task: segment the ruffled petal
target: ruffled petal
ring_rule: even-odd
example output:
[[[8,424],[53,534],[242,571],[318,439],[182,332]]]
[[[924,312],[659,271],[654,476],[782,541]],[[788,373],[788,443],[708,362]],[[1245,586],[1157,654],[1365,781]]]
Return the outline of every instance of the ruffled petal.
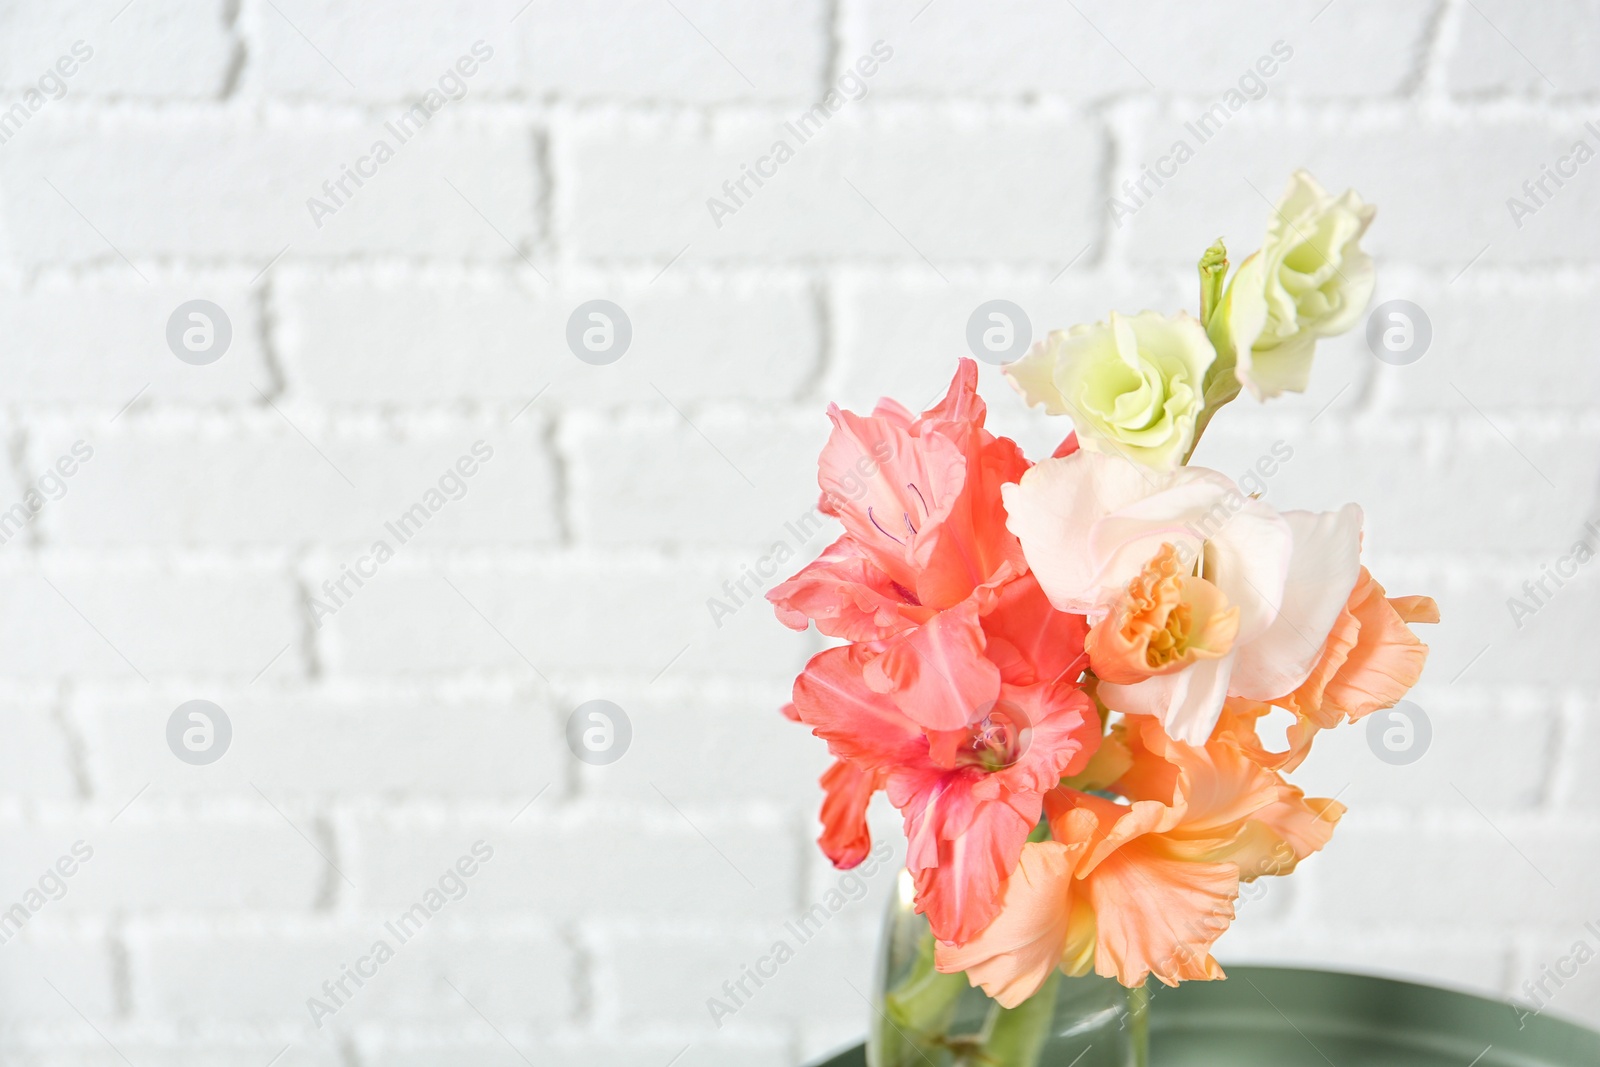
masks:
[[[864,678],[870,688],[889,697],[907,718],[931,730],[954,730],[980,717],[1000,695],[1000,670],[985,656],[985,641],[975,601],[968,601],[893,639],[882,653],[866,664]]]
[[[1407,618],[1437,622],[1437,607],[1430,598],[1408,598],[1405,615],[1384,597],[1384,589],[1363,569],[1361,582],[1350,598],[1349,610],[1359,624],[1358,640],[1322,692],[1323,704],[1343,713],[1351,722],[1396,703],[1419,681],[1429,650],[1407,627]]]
[[[865,767],[884,767],[913,759],[927,747],[921,730],[889,700],[868,688],[862,676],[864,659],[871,654],[858,645],[825,650],[812,658],[793,686],[793,706],[799,719],[813,729],[813,733],[827,741],[830,752],[837,758],[850,760]]]
[[[1086,844],[1051,841],[1025,844],[1016,870],[1008,877],[1001,892],[998,915],[978,936],[961,945],[943,942],[936,945],[936,968],[943,973],[966,972],[969,982],[1009,1009],[1033,995],[1061,962],[1067,947],[1075,895],[1081,895],[1073,876]]]
[[[1193,529],[1206,536],[1206,571],[1230,603],[1240,609],[1235,648],[1245,648],[1279,621],[1294,553],[1294,533],[1287,519],[1261,500],[1241,496],[1236,488],[1229,488],[1209,512],[1190,519]]]
[[[819,460],[819,484],[823,491],[820,510],[839,518],[846,530],[891,580],[915,590],[921,569],[914,562],[918,538],[931,538],[949,503],[956,498],[965,479],[965,457],[958,444],[942,436],[919,437],[888,420],[860,416],[831,405],[828,413],[835,425]]]
[[[1301,860],[1321,850],[1331,839],[1336,825],[1347,809],[1331,798],[1307,798],[1299,788],[1280,781],[1277,800],[1261,809],[1245,827],[1229,859],[1238,866],[1242,881],[1252,881],[1259,877],[1287,875],[1293,871]]]
[[[966,833],[954,840],[939,842],[939,864],[916,872],[917,898],[916,910],[926,915],[936,939],[960,942],[970,939],[993,919],[998,910],[998,892],[1007,874],[1013,869],[1033,825],[1006,803],[990,802]]]
[[[995,662],[1007,684],[1028,685],[1064,678],[1075,682],[1087,663],[1084,646],[1088,625],[1084,616],[1058,611],[1052,606],[1032,573],[1002,585],[995,606],[981,619],[989,658]]]
[[[1249,758],[1233,745],[1215,742],[1201,746],[1183,743],[1168,736],[1154,719],[1143,717],[1131,721],[1124,734],[1135,766],[1117,787],[1137,803],[1148,798],[1181,808],[1181,825],[1168,834],[1175,850],[1188,858],[1211,860],[1230,859],[1233,846],[1246,823],[1280,798],[1281,779]]]
[[[813,620],[822,634],[851,641],[881,641],[912,627],[932,613],[920,607],[906,588],[897,585],[848,534],[826,548],[816,560],[766,594],[780,621],[794,630],[804,630]]]
[[[1053,837],[1070,841],[1089,840],[1089,852],[1077,865],[1075,877],[1082,883],[1096,919],[1095,972],[1131,987],[1140,984],[1152,973],[1165,984],[1224,977],[1209,953],[1210,947],[1231,922],[1239,879],[1238,869],[1233,863],[1197,861],[1173,852],[1174,835],[1183,827],[1184,801],[1180,794],[1172,806],[1157,800],[1136,800],[1128,805],[1062,789],[1050,792],[1046,802]],[[1082,820],[1093,817],[1092,829]]]
[[[871,841],[866,815],[873,794],[882,786],[883,772],[865,769],[846,760],[837,760],[820,779],[825,794],[820,814],[824,829],[818,840],[819,846],[836,868],[845,869],[856,867],[870,851]]]
[[[1301,713],[1287,731],[1287,748],[1281,751],[1267,750],[1259,738],[1258,722],[1273,711],[1274,704],[1229,697],[1212,736],[1212,742],[1225,742],[1245,752],[1253,761],[1266,768],[1287,773],[1298,767],[1308,753],[1313,739],[1320,727]]]
[[[1412,596],[1388,598],[1390,604],[1407,624],[1417,623],[1438,624],[1441,620],[1437,604],[1430,596]]]
[[[907,838],[907,867],[913,874],[917,886],[916,911],[926,915],[936,939],[964,943],[986,926],[998,911],[1000,887],[1017,862],[1023,846],[1038,817],[1041,801],[1037,794],[1007,796],[982,802],[973,796],[974,781],[984,776],[971,771],[949,772],[909,768],[891,772],[886,786],[892,803],[904,813]]]
[[[1354,721],[1380,709],[1393,706],[1418,681],[1426,661],[1427,648],[1407,627],[1409,621],[1438,621],[1437,605],[1428,597],[1386,598],[1383,589],[1363,567],[1345,606],[1334,625],[1315,665],[1299,688],[1273,702],[1291,711],[1314,729],[1327,729],[1344,720]]]
[[[1186,980],[1214,980],[1226,977],[1209,950],[1232,922],[1239,881],[1238,867],[1231,863],[1196,863],[1168,857],[1146,837],[1119,847],[1096,866],[1086,885],[1097,921],[1096,972],[1129,987],[1140,985],[1150,974],[1168,986]]]

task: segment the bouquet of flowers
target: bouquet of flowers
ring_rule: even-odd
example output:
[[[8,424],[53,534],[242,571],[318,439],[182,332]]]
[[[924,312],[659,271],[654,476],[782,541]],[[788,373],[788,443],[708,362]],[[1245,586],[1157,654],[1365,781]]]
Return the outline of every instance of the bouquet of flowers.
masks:
[[[1284,874],[1327,843],[1344,808],[1332,799],[1309,798],[1284,778],[1304,760],[1317,733],[1394,705],[1420,677],[1427,651],[1408,624],[1438,621],[1431,598],[1389,596],[1361,563],[1362,510],[1280,512],[1221,473],[1187,463],[1215,413],[1246,389],[1258,402],[1306,387],[1317,339],[1347,331],[1360,320],[1374,288],[1374,265],[1359,243],[1375,211],[1350,191],[1335,198],[1300,171],[1277,206],[1262,247],[1229,273],[1221,240],[1200,259],[1200,318],[1145,311],[1051,333],[1003,371],[1029,404],[1070,418],[1073,430],[1051,457],[1033,464],[1013,441],[987,431],[975,364],[963,359],[943,400],[919,415],[886,398],[867,416],[829,407],[833,430],[820,458],[821,508],[846,531],[813,562],[767,594],[782,623],[841,640],[809,661],[784,712],[826,741],[834,762],[822,778],[821,850],[842,869],[869,853],[868,802],[881,789],[904,818],[907,870],[930,935],[922,979],[961,973],[1003,1010],[1019,1007],[1054,976],[1098,974],[1128,987],[1225,977],[1211,950],[1232,920],[1241,883]],[[1268,748],[1257,727],[1275,707],[1293,716],[1285,749]]]

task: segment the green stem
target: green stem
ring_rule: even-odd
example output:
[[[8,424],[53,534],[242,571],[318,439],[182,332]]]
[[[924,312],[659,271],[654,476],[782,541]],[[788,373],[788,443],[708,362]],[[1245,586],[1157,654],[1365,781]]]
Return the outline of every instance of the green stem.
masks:
[[[869,1062],[875,1067],[909,1067],[928,1058],[924,1048],[946,1037],[956,1005],[968,985],[965,974],[942,974],[935,969],[935,944],[931,932],[925,930],[918,942],[918,954],[909,971],[896,986],[885,994],[877,1022],[870,1037]]]
[[[1132,1056],[1131,1067],[1148,1067],[1149,1059],[1149,1016],[1151,993],[1146,983],[1128,990],[1130,1049]]]
[[[1057,1005],[1059,986],[1063,976],[1055,970],[1039,991],[1014,1009],[1004,1009],[997,1002],[986,1024],[983,1045],[983,1062],[994,1067],[1037,1067],[1046,1043],[1049,1039]]]
[[[1234,373],[1234,358],[1228,345],[1219,341],[1221,322],[1212,323],[1225,292],[1224,283],[1229,265],[1223,241],[1219,238],[1202,256],[1198,264],[1200,287],[1200,322],[1207,331],[1216,350],[1216,357],[1208,370],[1201,388],[1203,408],[1196,421],[1192,441],[1181,462],[1186,465],[1192,456],[1207,425],[1218,409],[1238,395],[1239,389]]]

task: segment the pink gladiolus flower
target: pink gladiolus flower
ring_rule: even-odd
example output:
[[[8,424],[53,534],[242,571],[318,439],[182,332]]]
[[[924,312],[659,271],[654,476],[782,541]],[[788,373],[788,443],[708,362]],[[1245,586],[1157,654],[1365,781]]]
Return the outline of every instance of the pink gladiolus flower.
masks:
[[[867,418],[830,406],[834,428],[820,459],[821,511],[839,517],[847,532],[814,562],[767,594],[782,622],[798,630],[813,622],[828,636],[879,643],[883,656],[872,665],[868,683],[929,729],[954,729],[966,724],[974,708],[992,696],[999,674],[982,658],[978,618],[993,606],[999,585],[1027,571],[1020,544],[1007,529],[999,486],[1019,478],[1029,465],[1014,443],[984,430],[985,406],[976,393],[976,363],[963,360],[944,400],[918,418],[886,400]]]
[[[824,777],[823,834],[819,842],[836,866],[852,866],[864,857],[870,844],[865,818],[867,800],[880,784],[904,817],[908,843],[907,866],[917,879],[917,909],[926,914],[937,937],[961,942],[983,928],[996,912],[1000,885],[1018,861],[1025,840],[1042,815],[1044,795],[1064,776],[1082,769],[1099,744],[1101,724],[1090,700],[1075,683],[1079,667],[1054,679],[1020,686],[998,680],[992,694],[959,729],[927,730],[867,683],[866,674],[876,654],[862,644],[827,650],[813,658],[794,686],[794,706],[800,719],[827,742],[837,761]],[[1011,641],[1005,642],[1008,665],[1018,673],[1036,673],[1038,663]],[[1060,627],[1065,633],[1082,632],[1080,622]]]
[[[993,917],[998,889],[1041,814],[1043,794],[1092,755],[1101,734],[1098,717],[1077,684],[1085,664],[1083,618],[1053,609],[1030,574],[1019,543],[1007,528],[1000,487],[1021,477],[1029,466],[1014,443],[984,429],[985,406],[976,393],[976,364],[963,359],[945,399],[919,417],[885,400],[868,418],[830,407],[834,429],[820,459],[821,510],[840,518],[847,532],[812,563],[768,594],[781,621],[799,630],[814,621],[822,633],[854,642],[815,656],[794,687],[793,714],[827,741],[837,761],[824,777],[823,850],[840,867],[858,863],[869,845],[864,814],[873,791],[883,787],[907,820],[908,867],[918,879],[918,906],[941,937],[960,939],[975,933]]]

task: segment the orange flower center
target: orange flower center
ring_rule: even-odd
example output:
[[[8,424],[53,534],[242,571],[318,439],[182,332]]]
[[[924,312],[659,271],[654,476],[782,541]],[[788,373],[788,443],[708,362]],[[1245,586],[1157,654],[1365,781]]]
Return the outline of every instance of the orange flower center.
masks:
[[[1152,671],[1157,671],[1173,661],[1184,657],[1187,653],[1192,614],[1191,605],[1180,603],[1171,608],[1164,625],[1149,635],[1146,651],[1146,663]]]
[[[1202,658],[1216,658],[1229,652],[1238,629],[1238,608],[1228,606],[1224,594],[1211,582],[1190,572],[1171,543],[1163,545],[1131,581],[1106,616],[1090,630],[1086,643],[1096,675],[1115,684],[1132,684],[1152,676],[1175,672]]]

